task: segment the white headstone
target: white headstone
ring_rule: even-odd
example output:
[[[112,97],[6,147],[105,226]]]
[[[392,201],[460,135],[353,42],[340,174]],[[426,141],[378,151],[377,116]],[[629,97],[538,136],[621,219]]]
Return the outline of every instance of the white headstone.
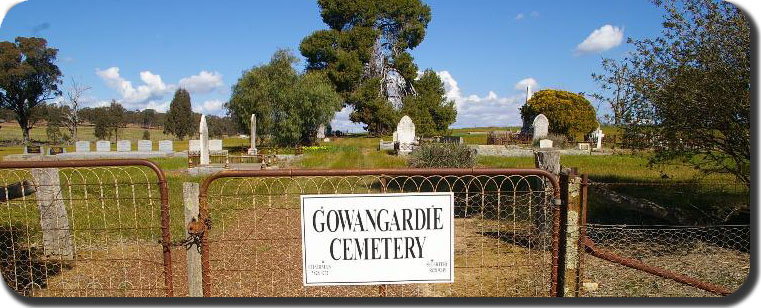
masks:
[[[591,147],[589,143],[588,143],[583,142],[578,144],[578,149],[582,151],[590,151],[591,149]]]
[[[75,144],[75,151],[78,152],[90,152],[91,150],[90,145],[90,141],[77,141]]]
[[[200,140],[196,139],[192,139],[194,140],[189,140],[189,151],[192,152],[199,152],[200,150]]]
[[[171,153],[173,153],[174,152],[173,147],[173,141],[171,140],[162,140],[158,142],[158,148],[160,152]]]
[[[131,141],[127,140],[120,140],[118,141],[117,142],[117,152],[130,152],[131,150]]]
[[[549,139],[542,139],[539,141],[539,145],[540,149],[554,148],[553,147],[553,141]]]
[[[111,150],[111,142],[109,141],[101,140],[96,142],[96,152],[110,152]]]
[[[549,126],[549,122],[546,116],[542,114],[535,117],[532,125],[533,129],[533,140],[541,139],[545,138],[548,134]]]
[[[324,124],[322,124],[317,128],[316,138],[320,139],[324,139],[325,137],[325,132],[326,128]]]
[[[202,115],[199,126],[200,152],[200,165],[208,165],[210,161],[209,158],[209,150],[208,129],[207,122],[205,116],[206,115]]]
[[[252,113],[250,121],[250,147],[248,151],[249,156],[250,155],[255,155],[257,154],[256,143],[256,115]]]
[[[139,140],[137,144],[138,151],[141,152],[148,152],[152,151],[152,141],[150,140]]]
[[[222,151],[223,149],[223,141],[220,139],[212,139],[214,140],[209,140],[209,151]]]
[[[396,132],[399,145],[399,154],[404,155],[412,152],[413,145],[416,139],[415,134],[415,126],[410,117],[406,115],[399,121]]]
[[[598,150],[602,149],[602,142],[603,138],[605,135],[599,126],[598,127],[592,134],[593,137],[596,138],[596,148],[594,148]]]
[[[394,142],[394,143],[398,141],[398,133],[395,131],[394,130],[392,137],[392,142]]]

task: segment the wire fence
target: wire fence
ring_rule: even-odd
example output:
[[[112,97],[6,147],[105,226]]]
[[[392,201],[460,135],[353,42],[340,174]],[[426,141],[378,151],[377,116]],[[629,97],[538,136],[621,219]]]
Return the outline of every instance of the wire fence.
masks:
[[[589,186],[587,237],[597,247],[632,261],[639,262],[725,290],[729,293],[736,291],[747,278],[750,268],[750,235],[749,214],[750,194],[746,185],[731,181],[684,181],[661,180],[650,182],[592,182]],[[582,296],[653,297],[672,297],[717,296],[717,294],[642,271],[588,255],[583,259]]]
[[[162,212],[162,205],[166,199],[162,198],[161,176],[146,166],[131,166],[56,168],[8,168],[0,166],[0,247],[0,263],[3,276],[10,288],[25,296],[63,297],[74,296],[165,296],[171,294],[171,269],[162,243],[166,240],[162,222],[168,213]]]
[[[375,175],[223,177],[209,183],[206,204],[213,226],[208,235],[209,258],[208,267],[210,296],[263,296],[267,297],[296,296],[342,296],[356,297],[379,296],[549,296],[551,291],[553,270],[553,204],[554,188],[541,177],[533,175],[433,176],[395,175]],[[302,283],[299,196],[303,194],[374,194],[398,192],[450,192],[455,193],[455,282],[451,284],[419,284],[368,286],[305,287]],[[202,209],[204,195],[202,187]]]

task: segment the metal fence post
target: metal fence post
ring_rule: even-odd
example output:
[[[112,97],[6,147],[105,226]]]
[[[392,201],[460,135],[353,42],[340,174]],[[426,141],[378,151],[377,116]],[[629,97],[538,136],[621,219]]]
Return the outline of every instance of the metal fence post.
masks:
[[[189,296],[194,297],[203,297],[202,278],[201,253],[199,247],[191,247],[187,250],[186,259],[187,264],[188,292]],[[191,221],[198,221],[199,211],[199,184],[184,182],[183,187],[184,218],[186,229],[186,237],[190,234],[187,227]]]
[[[562,296],[569,297],[576,297],[580,295],[581,259],[584,253],[584,247],[581,243],[582,221],[584,215],[582,209],[583,196],[582,195],[582,178],[578,176],[574,170],[570,169],[561,173],[560,180],[562,204],[563,204],[561,215],[561,246],[560,252],[563,260],[562,264],[563,268],[562,277]]]

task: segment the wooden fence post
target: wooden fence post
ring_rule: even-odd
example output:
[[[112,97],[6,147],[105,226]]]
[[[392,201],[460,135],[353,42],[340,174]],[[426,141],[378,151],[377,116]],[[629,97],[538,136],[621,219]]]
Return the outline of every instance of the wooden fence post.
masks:
[[[36,199],[40,214],[40,221],[42,232],[43,244],[44,257],[63,260],[73,260],[75,252],[70,230],[70,226],[66,209],[60,185],[59,169],[55,168],[33,168],[30,171],[36,185]]]
[[[583,217],[582,206],[583,199],[582,192],[582,178],[575,173],[572,169],[567,169],[560,175],[561,195],[563,207],[561,211],[561,247],[560,251],[563,262],[562,283],[562,288],[563,296],[568,297],[577,297],[580,295],[581,280],[581,261],[584,254],[584,247],[581,242],[582,238],[582,221]]]
[[[203,297],[202,278],[201,254],[197,246],[193,245],[186,252],[188,286],[188,295],[191,297]],[[194,220],[198,221],[199,211],[199,195],[200,191],[198,183],[194,183],[184,182],[183,187],[184,219],[186,231],[185,237],[189,235],[187,228],[188,224]]]

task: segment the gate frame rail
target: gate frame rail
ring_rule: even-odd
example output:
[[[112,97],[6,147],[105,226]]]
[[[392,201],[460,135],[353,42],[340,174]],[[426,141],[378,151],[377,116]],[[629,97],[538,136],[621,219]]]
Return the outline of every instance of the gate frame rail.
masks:
[[[561,190],[558,177],[548,171],[540,169],[479,168],[455,168],[421,169],[400,168],[396,169],[281,169],[259,170],[224,170],[204,178],[200,186],[199,199],[199,222],[210,222],[207,193],[212,182],[218,179],[240,177],[287,177],[320,176],[328,177],[333,176],[501,176],[535,176],[542,177],[548,180],[553,190],[552,263],[550,297],[562,296],[559,287],[563,264],[560,259],[561,209],[564,205],[561,199]],[[203,297],[211,297],[210,257],[209,252],[208,233],[204,229],[201,233],[201,252]],[[379,289],[380,296],[384,296],[385,289],[382,284]]]
[[[0,161],[0,169],[21,169],[46,168],[108,167],[143,166],[153,170],[157,177],[160,196],[161,210],[161,222],[162,238],[161,243],[163,251],[163,262],[164,286],[166,289],[166,297],[173,297],[173,289],[171,247],[170,220],[169,206],[168,185],[164,171],[155,163],[149,160],[141,159],[91,159],[89,160],[71,160],[49,161]]]

